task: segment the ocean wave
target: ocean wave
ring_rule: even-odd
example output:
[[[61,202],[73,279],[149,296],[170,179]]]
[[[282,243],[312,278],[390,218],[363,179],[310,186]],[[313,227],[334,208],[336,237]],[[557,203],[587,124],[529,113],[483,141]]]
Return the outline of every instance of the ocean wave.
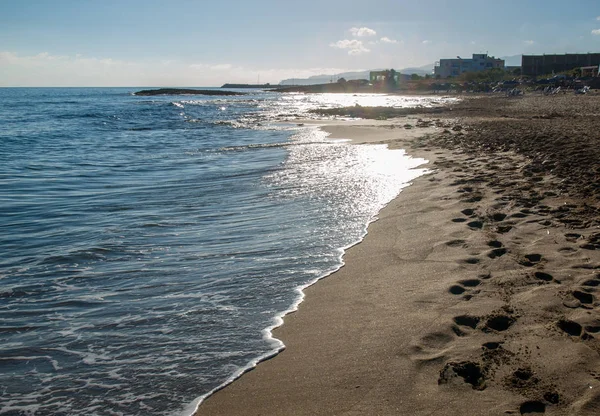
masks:
[[[63,264],[78,263],[82,261],[92,261],[105,260],[107,255],[115,252],[112,249],[99,247],[92,247],[92,248],[76,250],[66,254],[52,255],[47,257],[40,261],[39,265],[50,265]]]
[[[9,371],[0,372],[0,384],[13,388],[2,397],[0,407],[9,413],[70,414],[108,413],[168,415],[260,361],[277,353],[284,345],[272,337],[271,330],[302,298],[301,287],[341,265],[341,248],[357,240],[382,203],[397,193],[399,172],[374,172],[376,167],[400,168],[401,155],[380,146],[351,146],[328,141],[325,134],[312,128],[292,125],[295,119],[304,117],[306,108],[334,104],[339,97],[307,96],[289,97],[261,92],[243,99],[215,100],[176,100],[186,108],[171,104],[173,96],[146,100],[122,93],[117,95],[94,89],[85,93],[81,108],[53,106],[30,100],[32,117],[24,117],[8,132],[0,132],[8,158],[0,167],[10,199],[1,211],[11,225],[0,239],[8,248],[0,265],[0,306],[6,315],[0,357],[13,357]],[[63,98],[73,99],[74,89],[57,90]],[[68,117],[57,122],[56,113]],[[84,118],[67,118],[77,112]],[[98,121],[85,115],[98,114]]]

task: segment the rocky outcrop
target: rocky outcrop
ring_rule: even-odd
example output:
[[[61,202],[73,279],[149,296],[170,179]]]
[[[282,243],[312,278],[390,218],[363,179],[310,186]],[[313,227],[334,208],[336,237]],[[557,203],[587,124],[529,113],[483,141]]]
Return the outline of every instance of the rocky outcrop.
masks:
[[[244,93],[230,91],[216,90],[202,90],[188,89],[166,88],[160,88],[162,89],[150,90],[145,90],[139,91],[134,93],[134,95],[141,96],[171,95],[205,95],[222,96],[245,95]]]

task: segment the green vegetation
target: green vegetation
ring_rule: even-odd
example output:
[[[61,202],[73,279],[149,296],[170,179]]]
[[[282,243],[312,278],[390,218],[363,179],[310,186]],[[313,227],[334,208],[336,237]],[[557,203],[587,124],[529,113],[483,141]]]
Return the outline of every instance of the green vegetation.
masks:
[[[452,79],[457,81],[466,82],[481,82],[485,83],[490,82],[496,82],[508,80],[512,80],[515,76],[512,72],[508,72],[503,69],[498,68],[494,68],[488,70],[476,72],[466,72]]]

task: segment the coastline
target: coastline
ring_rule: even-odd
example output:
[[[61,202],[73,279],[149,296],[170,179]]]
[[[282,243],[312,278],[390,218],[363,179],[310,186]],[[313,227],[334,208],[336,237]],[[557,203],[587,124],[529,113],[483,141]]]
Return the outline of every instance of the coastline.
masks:
[[[343,268],[305,290],[306,296],[298,311],[285,317],[285,324],[274,331],[274,335],[285,343],[287,349],[208,398],[198,409],[197,415],[320,414],[524,414],[533,412],[553,414],[596,414],[600,405],[600,349],[594,334],[600,331],[600,317],[596,308],[595,286],[600,285],[600,260],[595,240],[598,229],[593,217],[574,232],[578,218],[589,216],[570,195],[548,191],[537,196],[530,193],[565,182],[547,175],[523,175],[531,160],[515,151],[464,151],[462,125],[476,120],[456,112],[439,124],[452,124],[454,128],[419,139],[404,132],[407,118],[378,122],[365,120],[348,125],[335,122],[324,128],[334,138],[353,138],[359,142],[385,142],[392,148],[405,148],[410,156],[429,159],[433,173],[418,178],[381,211],[362,242],[346,251]],[[572,215],[570,224],[558,210],[566,205]],[[420,121],[431,128],[435,121]]]

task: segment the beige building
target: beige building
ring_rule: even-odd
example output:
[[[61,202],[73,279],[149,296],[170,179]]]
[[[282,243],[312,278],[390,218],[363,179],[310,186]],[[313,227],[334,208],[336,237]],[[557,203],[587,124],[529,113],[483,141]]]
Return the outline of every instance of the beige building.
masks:
[[[475,72],[497,68],[504,69],[505,61],[486,54],[473,54],[471,59],[470,57],[465,59],[458,57],[454,59],[441,59],[436,64],[434,68],[434,74],[444,78],[457,76],[465,72]]]

